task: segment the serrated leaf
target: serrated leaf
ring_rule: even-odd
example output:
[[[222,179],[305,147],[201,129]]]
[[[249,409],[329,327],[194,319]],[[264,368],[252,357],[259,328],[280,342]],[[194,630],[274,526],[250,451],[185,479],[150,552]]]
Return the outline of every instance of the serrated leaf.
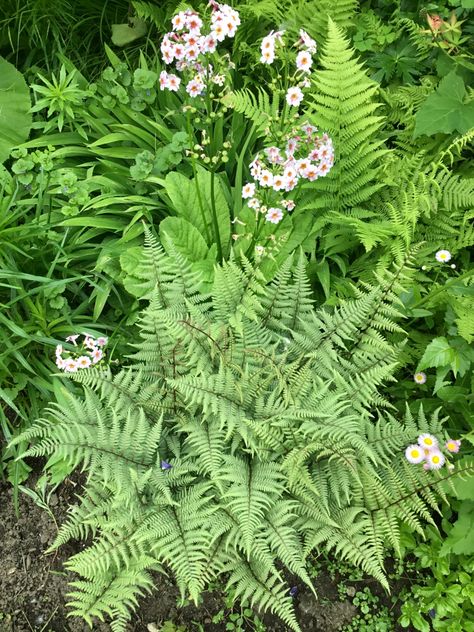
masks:
[[[418,366],[417,370],[420,370],[431,367],[444,367],[448,366],[453,362],[455,354],[455,350],[451,348],[448,341],[444,336],[436,338],[427,346]]]
[[[466,89],[463,80],[453,71],[441,80],[436,91],[428,97],[418,111],[415,117],[415,125],[414,138],[424,135],[433,135],[439,133],[450,133],[454,132],[465,133],[474,127],[474,102],[464,103]]]

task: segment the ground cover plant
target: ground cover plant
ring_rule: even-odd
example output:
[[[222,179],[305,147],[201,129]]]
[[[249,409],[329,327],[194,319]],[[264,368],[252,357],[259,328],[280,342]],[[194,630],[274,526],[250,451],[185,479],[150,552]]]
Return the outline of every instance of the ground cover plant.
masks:
[[[206,586],[226,588],[228,600],[275,613],[292,629],[299,629],[290,579],[312,592],[311,558],[324,552],[341,564],[354,563],[390,590],[389,556],[414,556],[416,579],[396,607],[400,625],[421,630],[469,629],[472,556],[472,374],[474,333],[471,256],[474,185],[472,170],[473,107],[472,12],[466,1],[436,5],[310,1],[217,4],[104,3],[95,40],[90,27],[99,11],[80,3],[52,16],[34,0],[6,20],[0,113],[1,327],[2,471],[14,488],[14,506],[37,456],[49,456],[38,499],[44,504],[45,482],[57,485],[79,466],[86,471],[79,502],[54,543],[92,536],[92,544],[65,565],[79,575],[71,598],[73,613],[92,625],[95,617],[112,616],[112,629],[124,629],[141,593],[156,583],[156,572],[172,571],[183,599],[199,601]],[[375,609],[372,593],[357,592],[359,615],[347,629],[386,629],[394,613]],[[242,613],[227,625],[258,626]],[[63,35],[67,20],[76,22],[69,41]],[[51,32],[45,36],[40,24],[49,19]]]

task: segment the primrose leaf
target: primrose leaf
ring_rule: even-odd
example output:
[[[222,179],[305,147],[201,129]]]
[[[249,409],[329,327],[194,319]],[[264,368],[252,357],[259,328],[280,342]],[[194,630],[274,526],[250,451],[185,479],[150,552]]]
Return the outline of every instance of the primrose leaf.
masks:
[[[139,18],[132,18],[130,20],[130,24],[112,24],[112,42],[117,46],[124,46],[144,36],[147,32],[147,23]]]

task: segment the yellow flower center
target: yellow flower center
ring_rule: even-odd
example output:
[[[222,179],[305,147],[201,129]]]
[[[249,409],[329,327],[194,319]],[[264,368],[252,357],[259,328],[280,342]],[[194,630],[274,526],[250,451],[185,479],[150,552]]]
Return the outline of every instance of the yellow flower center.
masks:
[[[425,444],[430,446],[433,445],[433,441],[429,438],[425,438],[424,440]]]
[[[412,450],[412,453],[411,454],[413,458],[418,458],[420,454],[418,450]]]
[[[440,461],[439,457],[435,455],[435,456],[432,457],[432,460],[434,464],[438,464]]]

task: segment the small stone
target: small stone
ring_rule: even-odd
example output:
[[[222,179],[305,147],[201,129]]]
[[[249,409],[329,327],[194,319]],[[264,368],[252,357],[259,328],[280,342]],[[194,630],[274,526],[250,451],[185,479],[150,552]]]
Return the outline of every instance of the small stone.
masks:
[[[356,590],[354,586],[347,586],[346,589],[346,593],[349,597],[353,598],[355,596],[356,592]]]
[[[58,503],[58,499],[57,495],[53,493],[50,497],[50,499],[49,504],[52,506],[56,506]]]
[[[148,632],[160,632],[154,623],[149,623],[147,626],[147,628]]]

